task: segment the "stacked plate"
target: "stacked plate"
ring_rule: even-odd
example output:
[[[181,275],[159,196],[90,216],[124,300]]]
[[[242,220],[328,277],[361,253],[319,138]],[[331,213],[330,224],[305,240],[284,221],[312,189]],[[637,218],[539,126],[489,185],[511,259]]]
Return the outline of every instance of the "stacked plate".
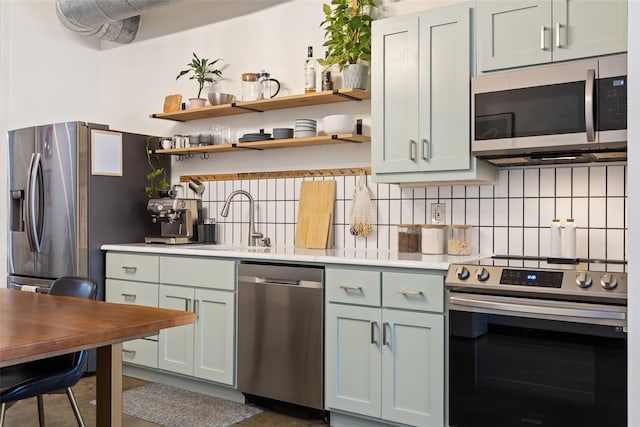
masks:
[[[270,133],[264,133],[260,132],[262,133],[247,133],[238,139],[239,142],[250,142],[257,141],[268,140],[272,139]]]
[[[296,119],[295,124],[295,137],[297,138],[312,137],[316,136],[317,124],[316,120],[310,119]]]

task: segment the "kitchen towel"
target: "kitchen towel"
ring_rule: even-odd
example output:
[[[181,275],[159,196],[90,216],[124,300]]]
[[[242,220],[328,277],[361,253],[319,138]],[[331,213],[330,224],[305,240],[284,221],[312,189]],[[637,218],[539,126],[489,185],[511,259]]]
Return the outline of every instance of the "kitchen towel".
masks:
[[[21,291],[30,292],[37,292],[38,287],[37,286],[29,285],[22,285],[21,287]]]

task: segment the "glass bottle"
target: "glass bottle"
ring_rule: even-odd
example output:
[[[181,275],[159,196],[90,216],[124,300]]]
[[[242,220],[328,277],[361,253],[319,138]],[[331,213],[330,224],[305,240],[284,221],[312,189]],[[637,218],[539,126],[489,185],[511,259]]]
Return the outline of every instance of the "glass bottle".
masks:
[[[305,62],[304,68],[305,94],[312,93],[316,93],[316,77],[315,62],[313,59],[313,50],[312,46],[308,46],[308,53],[307,58]]]

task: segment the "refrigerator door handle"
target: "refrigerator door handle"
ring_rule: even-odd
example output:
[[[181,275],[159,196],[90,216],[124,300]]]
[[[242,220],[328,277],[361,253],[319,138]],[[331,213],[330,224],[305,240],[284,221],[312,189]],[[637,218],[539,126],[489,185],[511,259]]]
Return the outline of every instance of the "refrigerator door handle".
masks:
[[[27,207],[26,211],[27,233],[29,243],[31,251],[41,252],[42,248],[43,231],[44,207],[43,199],[44,177],[42,169],[41,153],[32,153],[29,169],[27,188]]]

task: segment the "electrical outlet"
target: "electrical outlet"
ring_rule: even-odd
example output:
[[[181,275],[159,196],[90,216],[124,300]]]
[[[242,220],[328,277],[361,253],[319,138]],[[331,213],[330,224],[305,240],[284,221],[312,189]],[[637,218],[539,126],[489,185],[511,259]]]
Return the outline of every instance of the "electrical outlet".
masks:
[[[429,206],[431,206],[431,224],[445,224],[446,205],[443,203],[433,203]]]

